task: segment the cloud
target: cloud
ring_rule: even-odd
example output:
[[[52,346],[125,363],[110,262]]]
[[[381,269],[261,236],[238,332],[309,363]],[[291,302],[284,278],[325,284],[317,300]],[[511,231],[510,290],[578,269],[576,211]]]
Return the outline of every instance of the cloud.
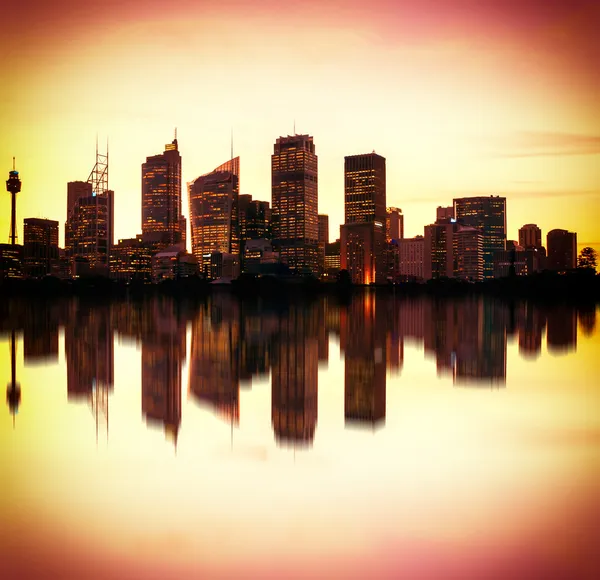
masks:
[[[600,154],[600,135],[586,135],[562,132],[536,131],[522,131],[508,135],[492,138],[488,140],[492,156],[507,158],[576,155],[593,155]]]

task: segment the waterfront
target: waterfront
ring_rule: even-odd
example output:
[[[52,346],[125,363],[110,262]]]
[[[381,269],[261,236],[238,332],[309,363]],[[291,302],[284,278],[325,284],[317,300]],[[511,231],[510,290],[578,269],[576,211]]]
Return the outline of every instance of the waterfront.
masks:
[[[9,337],[15,328],[20,407],[13,417],[5,404],[0,417],[1,500],[0,575],[9,578],[367,578],[594,578],[599,569],[597,520],[600,514],[600,334],[594,307],[544,306],[485,298],[396,300],[367,293],[341,304],[331,297],[276,305],[239,301],[223,292],[194,305],[163,297],[136,303],[120,302],[92,304],[76,299],[16,306],[8,311],[0,344],[0,381],[11,382]]]

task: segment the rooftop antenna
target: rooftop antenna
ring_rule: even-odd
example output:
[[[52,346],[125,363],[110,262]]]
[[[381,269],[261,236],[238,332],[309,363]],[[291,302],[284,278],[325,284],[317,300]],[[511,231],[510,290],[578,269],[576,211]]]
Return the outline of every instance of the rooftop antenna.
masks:
[[[174,132],[174,140],[177,141],[177,127],[175,127]]]
[[[14,155],[12,159],[13,161],[13,171],[15,171],[15,157]]]
[[[296,123],[295,118],[293,124],[294,135],[296,135]]]

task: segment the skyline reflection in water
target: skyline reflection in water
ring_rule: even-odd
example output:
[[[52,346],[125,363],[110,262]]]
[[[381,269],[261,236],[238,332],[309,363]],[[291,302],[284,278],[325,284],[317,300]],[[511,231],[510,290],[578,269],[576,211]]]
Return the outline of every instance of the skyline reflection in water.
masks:
[[[6,465],[2,511],[16,524],[0,534],[7,577],[35,577],[35,570],[49,570],[39,577],[95,577],[77,567],[97,560],[92,540],[99,539],[112,558],[97,567],[97,577],[146,577],[187,574],[217,577],[279,577],[285,563],[287,577],[364,577],[377,568],[380,577],[396,577],[399,572],[434,578],[447,567],[464,577],[500,577],[484,563],[499,559],[507,566],[529,561],[513,541],[553,532],[553,510],[543,504],[548,488],[562,491],[560,516],[577,520],[544,548],[531,546],[534,571],[591,571],[599,562],[585,548],[598,534],[583,534],[588,516],[598,516],[600,432],[596,308],[561,305],[544,306],[483,298],[398,300],[368,292],[341,304],[332,298],[272,304],[240,301],[226,293],[218,293],[197,304],[161,296],[141,302],[86,303],[83,299],[4,305],[0,362],[5,384],[11,383],[10,344],[14,335],[20,402],[0,414],[2,465]],[[466,537],[484,529],[496,522],[477,542],[487,556],[465,558]],[[206,499],[187,505],[200,486],[209,486],[214,505]],[[435,545],[440,549],[439,567],[421,557]],[[76,503],[88,512],[66,508],[74,498],[65,487],[79,486]],[[52,549],[55,527],[72,540]],[[208,559],[197,559],[200,540],[214,551]],[[33,559],[23,551],[37,537],[38,557]],[[245,543],[237,556],[226,556],[227,545]],[[565,499],[574,482],[581,487],[578,499]],[[504,511],[511,505],[523,509],[523,518]],[[536,481],[547,490],[529,497]],[[100,503],[82,491],[89,487],[92,496],[102,489]],[[198,506],[202,504],[202,533],[197,528]],[[103,525],[121,527],[109,538]],[[165,506],[149,519],[157,501]],[[497,486],[501,499],[489,497]]]

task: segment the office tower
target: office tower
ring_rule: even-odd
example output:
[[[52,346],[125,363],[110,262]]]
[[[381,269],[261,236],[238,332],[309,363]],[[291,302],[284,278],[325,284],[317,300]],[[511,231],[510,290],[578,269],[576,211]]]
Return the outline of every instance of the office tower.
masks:
[[[519,245],[525,249],[528,248],[542,248],[541,233],[541,229],[537,225],[533,224],[526,224],[519,229]]]
[[[388,207],[386,211],[386,238],[388,241],[393,240],[399,240],[404,238],[404,217],[401,209],[393,207]]]
[[[340,254],[341,244],[341,240],[339,239],[334,242],[326,244],[325,247],[324,266],[326,279],[335,280],[341,268],[341,258]]]
[[[455,219],[463,225],[480,228],[483,234],[484,268],[484,278],[493,278],[494,273],[493,262],[494,251],[505,249],[506,235],[506,198],[498,196],[454,198]]]
[[[454,233],[456,224],[447,219],[447,223],[438,223],[425,226],[424,231],[424,258],[423,273],[425,280],[441,278],[450,278],[454,276],[455,265],[454,256]]]
[[[345,398],[344,410],[346,423],[355,422],[374,425],[386,419],[386,362],[387,358],[386,337],[386,313],[383,306],[379,305],[375,296],[367,295],[354,298],[348,308],[341,312],[341,328],[340,345],[345,357]]]
[[[483,249],[483,234],[479,229],[472,227],[459,225],[454,233],[454,238],[453,242],[455,255],[455,269],[454,276],[460,279],[475,281],[483,281],[484,258]]]
[[[558,229],[554,229],[547,233],[547,263],[548,269],[556,271],[565,271],[575,268],[577,263],[577,234],[566,230]]]
[[[108,275],[110,250],[113,242],[114,216],[114,192],[106,189],[94,190],[94,184],[89,179],[88,182],[68,182],[67,187],[68,204],[67,211],[67,221],[65,225],[65,248],[67,257],[77,260],[83,260],[89,267],[93,273]]]
[[[142,235],[145,242],[155,244],[155,249],[160,250],[176,244],[181,244],[184,249],[186,244],[186,221],[182,213],[181,158],[176,137],[171,143],[166,145],[163,154],[147,157],[146,162],[142,164]]]
[[[402,279],[409,281],[419,281],[424,279],[424,236],[417,236],[413,238],[406,238],[399,240],[398,244],[399,252],[399,273]]]
[[[325,247],[329,242],[329,216],[324,214],[318,214],[319,228],[319,274],[322,276],[325,272]]]
[[[240,241],[247,240],[247,234],[246,230],[247,224],[247,211],[252,200],[252,196],[248,194],[238,194],[238,219],[239,227],[238,225],[239,237]]]
[[[50,274],[54,263],[58,260],[59,255],[58,238],[58,221],[36,218],[28,218],[24,220],[24,233],[23,264],[24,274],[29,277],[39,278]]]
[[[341,267],[349,272],[353,282],[358,284],[381,283],[385,282],[386,276],[385,230],[386,218],[386,159],[375,153],[345,157],[345,222],[341,229]]]
[[[271,212],[269,202],[256,200],[252,200],[248,205],[246,212],[246,240],[271,239]]]
[[[112,278],[123,280],[151,281],[152,273],[151,262],[154,251],[150,244],[144,244],[142,236],[138,235],[136,238],[124,239],[119,239],[118,244],[113,247],[110,259],[110,274]]]
[[[239,255],[240,247],[238,212],[240,173],[239,157],[235,157],[216,168],[212,172],[205,174],[188,184],[192,245],[192,252],[196,257],[202,273],[205,269],[213,252],[218,252]]]
[[[319,320],[317,307],[313,304],[307,310],[305,306],[292,305],[278,320],[277,333],[273,342],[272,391],[272,422],[277,444],[287,443],[305,445],[312,443],[316,428],[318,409],[318,355],[319,349],[318,330]]]
[[[455,217],[454,206],[444,207],[438,206],[436,210],[436,221],[444,221],[456,218]]]
[[[295,136],[279,137],[276,141],[272,158],[272,218],[273,238],[275,249],[280,252],[280,257],[291,269],[318,274],[318,161],[312,136],[306,135],[293,135]]]

